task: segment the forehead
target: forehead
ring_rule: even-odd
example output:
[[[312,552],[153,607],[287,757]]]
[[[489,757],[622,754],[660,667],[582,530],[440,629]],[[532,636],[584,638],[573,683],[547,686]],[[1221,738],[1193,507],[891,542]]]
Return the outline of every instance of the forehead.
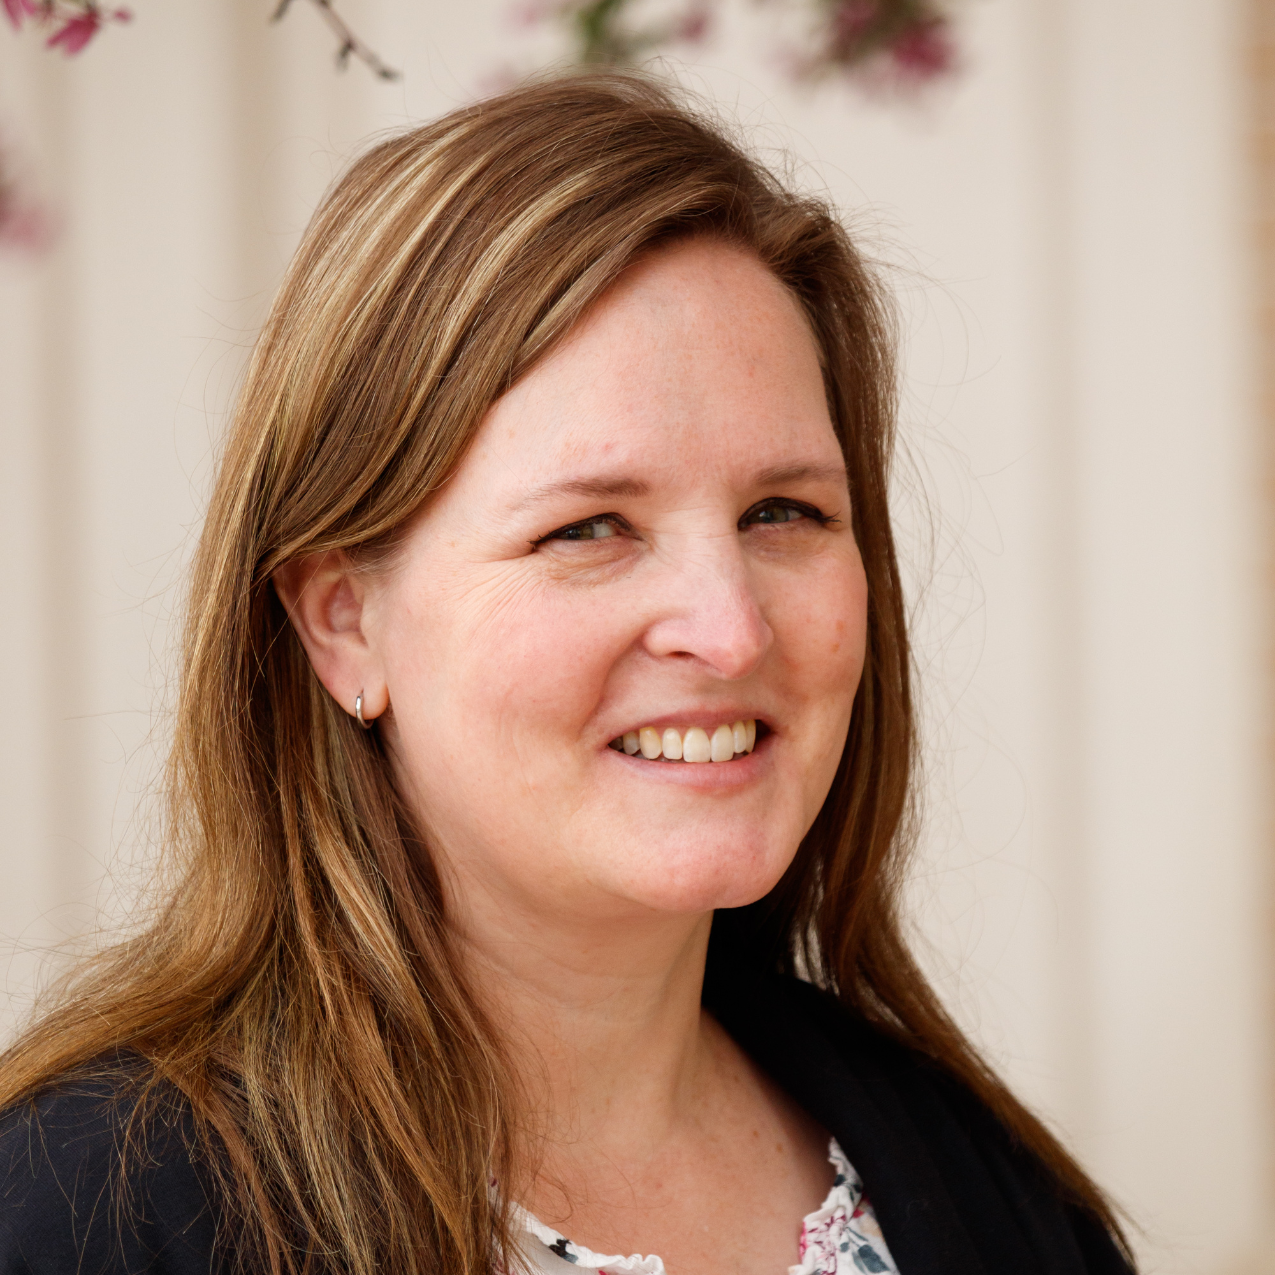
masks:
[[[841,457],[828,414],[817,346],[796,298],[754,256],[739,248],[712,241],[692,241],[651,253],[631,268],[550,356],[494,405],[462,470],[481,470],[483,483],[524,486],[569,469],[628,469],[653,482],[683,482],[803,463],[835,463]]]

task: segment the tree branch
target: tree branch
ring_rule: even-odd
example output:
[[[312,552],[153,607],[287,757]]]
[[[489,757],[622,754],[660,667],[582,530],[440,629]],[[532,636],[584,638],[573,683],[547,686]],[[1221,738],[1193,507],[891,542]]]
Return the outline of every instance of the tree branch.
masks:
[[[337,38],[338,46],[336,61],[338,66],[344,70],[352,56],[363,63],[379,78],[391,81],[401,78],[401,72],[388,66],[378,55],[359,38],[335,10],[331,0],[310,0]],[[284,18],[293,0],[280,0],[271,20],[276,22]]]

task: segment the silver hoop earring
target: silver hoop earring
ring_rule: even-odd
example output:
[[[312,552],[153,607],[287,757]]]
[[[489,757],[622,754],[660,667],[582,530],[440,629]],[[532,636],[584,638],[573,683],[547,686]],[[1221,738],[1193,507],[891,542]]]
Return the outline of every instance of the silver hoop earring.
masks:
[[[371,730],[373,723],[364,720],[362,709],[363,701],[363,695],[361,690],[355,699],[354,713],[359,725],[365,730]]]

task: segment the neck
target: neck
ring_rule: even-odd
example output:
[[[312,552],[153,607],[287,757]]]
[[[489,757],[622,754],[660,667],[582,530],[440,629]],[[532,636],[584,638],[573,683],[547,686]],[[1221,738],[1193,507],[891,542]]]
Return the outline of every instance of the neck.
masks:
[[[645,914],[596,920],[587,916],[546,913],[472,897],[465,899],[458,932],[473,991],[504,1039],[521,1098],[519,1128],[520,1154],[533,1164],[556,1161],[558,1149],[570,1147],[573,1159],[609,1156],[611,1148],[655,1150],[693,1115],[697,1099],[716,1062],[718,1030],[701,1012],[700,999],[712,914],[688,915]]]

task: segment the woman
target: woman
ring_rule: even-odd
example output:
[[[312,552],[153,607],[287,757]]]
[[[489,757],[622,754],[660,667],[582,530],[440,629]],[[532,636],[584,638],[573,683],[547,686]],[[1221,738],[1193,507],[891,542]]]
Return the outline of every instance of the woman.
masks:
[[[539,1272],[737,1272],[1069,1273],[1130,1270],[1113,1210],[1072,1159],[988,1070],[942,1010],[902,941],[898,908],[914,742],[904,610],[886,503],[894,381],[888,322],[876,282],[824,206],[792,194],[664,91],[634,77],[593,73],[523,88],[375,146],[339,181],[308,230],[256,348],[197,556],[170,787],[178,885],[150,930],[104,955],[12,1049],[0,1069],[6,1271]]]

